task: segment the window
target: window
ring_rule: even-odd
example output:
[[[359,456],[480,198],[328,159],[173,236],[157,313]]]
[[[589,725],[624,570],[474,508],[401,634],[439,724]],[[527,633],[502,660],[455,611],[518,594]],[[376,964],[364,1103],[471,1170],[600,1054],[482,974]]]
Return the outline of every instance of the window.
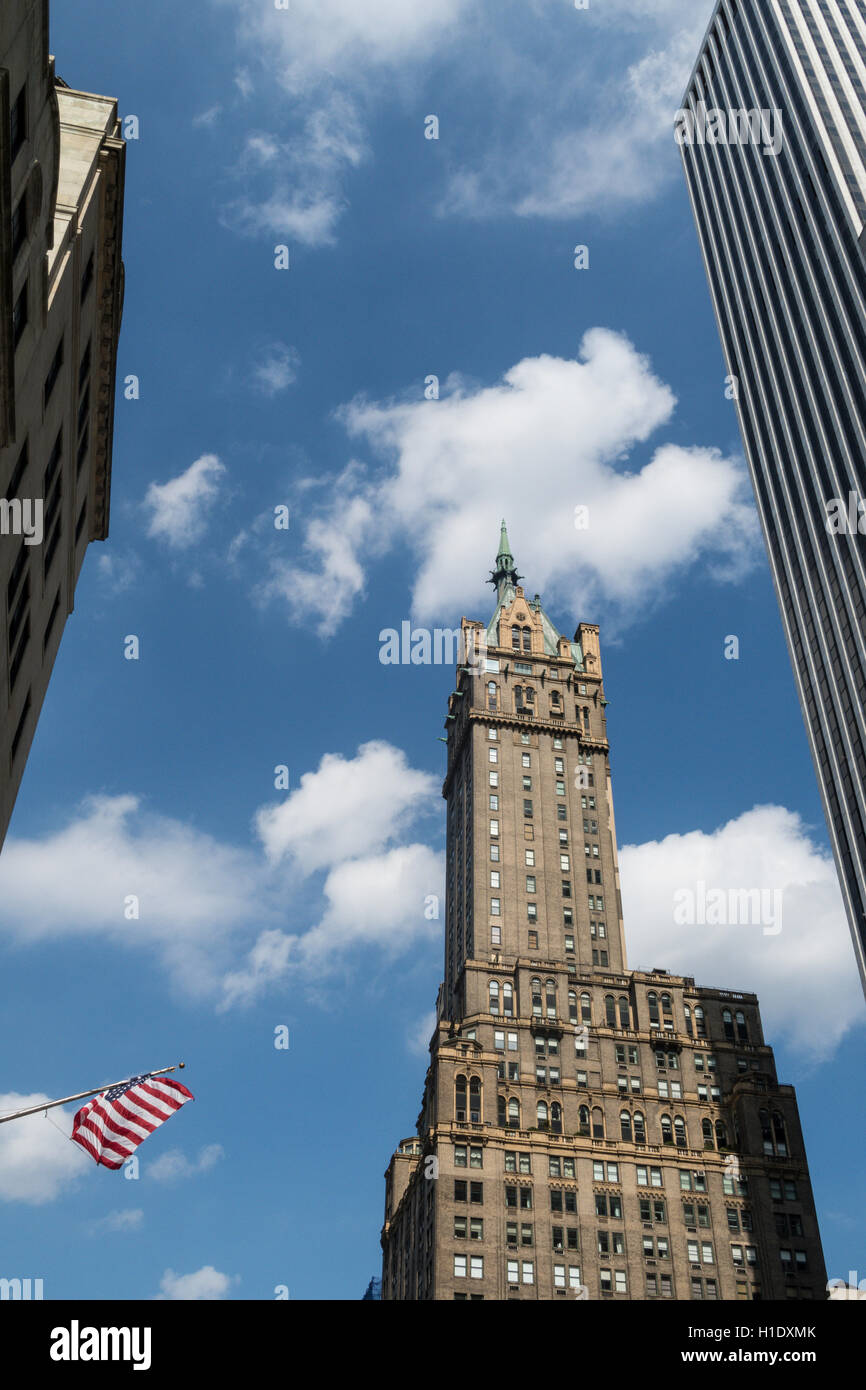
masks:
[[[501,900],[495,897],[490,899],[490,915],[495,916],[501,915]]]
[[[499,835],[499,824],[498,820],[490,820],[489,825],[489,833],[492,838],[497,838]]]
[[[454,1277],[459,1278],[465,1278],[467,1274],[467,1257],[463,1255],[454,1255]]]
[[[531,799],[524,799],[523,804],[523,812],[524,818],[532,818],[533,814],[533,805]]]
[[[456,1145],[454,1152],[454,1161],[455,1167],[466,1167],[468,1159],[467,1156],[467,1147],[464,1145]]]
[[[525,863],[527,867],[535,867],[535,851],[527,848],[525,851]]]
[[[10,111],[10,162],[14,163],[27,138],[27,86],[25,82],[19,91]]]
[[[91,251],[83,273],[80,296],[81,303],[83,304],[93,283],[95,267],[95,252]]]
[[[493,925],[495,926],[491,926],[491,946],[497,946],[501,945],[501,927]]]
[[[500,888],[501,885],[500,880],[500,872],[497,870],[491,870],[490,877],[490,884],[491,888]]]
[[[14,209],[11,222],[11,248],[13,264],[26,243],[28,231],[27,202],[26,189]]]
[[[24,285],[15,303],[13,310],[13,346],[17,348],[28,322],[28,293],[29,281],[25,281]]]
[[[489,747],[488,754],[489,763],[494,764],[498,764],[498,749],[494,747]]]

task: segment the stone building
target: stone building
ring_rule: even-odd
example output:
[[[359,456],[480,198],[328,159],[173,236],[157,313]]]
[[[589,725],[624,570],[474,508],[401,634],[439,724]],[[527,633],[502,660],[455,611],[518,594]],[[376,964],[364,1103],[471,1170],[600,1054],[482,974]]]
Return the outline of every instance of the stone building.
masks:
[[[57,75],[48,46],[48,0],[5,0],[0,11],[0,845],[7,828],[87,546],[108,533],[116,358],[123,294],[121,246],[125,150],[114,99],[71,90]]]
[[[627,969],[598,627],[581,623],[571,641],[556,629],[540,603],[521,588],[504,526],[494,573],[497,607],[489,625],[463,620],[468,660],[459,669],[447,716],[445,969],[417,1133],[400,1144],[387,1171],[382,1297],[389,1300],[518,1299],[823,1299],[826,1275],[794,1089],[778,1082],[755,995],[697,986],[692,978]]]

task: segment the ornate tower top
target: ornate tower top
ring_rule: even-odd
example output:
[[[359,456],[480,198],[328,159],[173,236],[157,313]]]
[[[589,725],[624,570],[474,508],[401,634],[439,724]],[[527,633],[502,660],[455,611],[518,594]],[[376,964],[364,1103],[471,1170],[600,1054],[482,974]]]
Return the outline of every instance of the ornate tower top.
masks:
[[[518,574],[515,561],[510,548],[505,519],[501,524],[501,531],[499,549],[496,558],[496,567],[488,582],[496,586],[498,598],[502,601],[507,589],[514,589],[522,577]]]

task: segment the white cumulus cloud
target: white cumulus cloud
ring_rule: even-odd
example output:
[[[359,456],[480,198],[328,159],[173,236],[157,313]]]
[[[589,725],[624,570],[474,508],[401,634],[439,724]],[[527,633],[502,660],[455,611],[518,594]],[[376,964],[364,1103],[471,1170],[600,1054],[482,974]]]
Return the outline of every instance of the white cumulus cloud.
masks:
[[[211,1265],[205,1265],[196,1271],[183,1276],[170,1269],[166,1270],[160,1282],[160,1294],[156,1296],[158,1300],[183,1301],[215,1301],[228,1299],[232,1286],[240,1283],[240,1276],[230,1276],[217,1270]]]
[[[72,1115],[59,1108],[51,1111],[52,1123],[42,1113],[0,1125],[0,1200],[39,1206],[54,1200],[82,1177],[86,1170],[82,1150],[68,1141],[72,1128]],[[0,1095],[0,1114],[7,1114],[47,1102],[51,1098],[41,1093],[25,1095],[10,1092]]]
[[[181,1149],[167,1150],[154,1161],[146,1166],[146,1177],[157,1181],[169,1183],[187,1179],[210,1171],[225,1154],[220,1144],[211,1144],[202,1149],[197,1158],[189,1160]]]
[[[310,516],[305,537],[306,559],[297,564],[278,561],[258,591],[261,598],[283,600],[288,613],[317,611],[322,635],[332,634],[365,584],[364,561],[392,545],[410,546],[414,560],[413,616],[423,620],[456,619],[472,601],[485,613],[491,602],[478,561],[496,546],[501,508],[511,519],[510,535],[521,571],[535,588],[570,612],[602,608],[608,627],[651,609],[663,596],[671,579],[700,563],[719,581],[741,578],[761,554],[758,524],[742,460],[705,447],[660,443],[645,463],[632,462],[632,453],[672,419],[676,397],[626,337],[598,327],[585,334],[576,360],[544,356],[521,360],[494,386],[468,387],[455,378],[440,401],[353,401],[340,412],[350,437],[365,442],[379,467],[375,479],[353,464],[324,512]],[[576,508],[586,508],[587,528],[576,529]]]
[[[759,806],[708,833],[696,830],[635,846],[621,848],[622,893],[629,962],[631,968],[661,967],[696,978],[697,985],[758,994],[766,1038],[772,1044],[784,1040],[816,1062],[829,1057],[849,1030],[863,1022],[863,1001],[835,868],[831,857],[814,843],[798,815],[781,806]],[[760,923],[680,925],[675,910],[687,900],[675,894],[692,893],[696,901],[719,889],[727,902],[732,889],[765,891]],[[775,933],[775,903],[780,904],[779,931]],[[734,914],[725,908],[722,914],[730,920]]]
[[[220,481],[226,470],[217,455],[205,454],[191,464],[186,471],[164,484],[150,483],[143,504],[150,515],[147,535],[165,542],[174,549],[186,549],[200,539],[205,532],[210,512],[218,496]]]

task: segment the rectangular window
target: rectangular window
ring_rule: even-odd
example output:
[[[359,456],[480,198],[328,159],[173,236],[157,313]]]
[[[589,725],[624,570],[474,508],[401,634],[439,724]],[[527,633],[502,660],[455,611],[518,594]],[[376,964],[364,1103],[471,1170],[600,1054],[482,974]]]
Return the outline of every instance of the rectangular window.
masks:
[[[456,1145],[454,1152],[454,1163],[456,1167],[467,1167],[467,1149],[465,1145]]]
[[[494,925],[491,928],[491,946],[497,946],[501,945],[501,927]]]
[[[492,765],[498,763],[498,749],[494,747],[489,747],[488,754],[489,761]]]
[[[483,1278],[483,1256],[470,1257],[470,1277],[474,1279],[479,1279]]]
[[[490,915],[494,915],[496,916],[501,915],[500,906],[501,908],[501,900],[498,898],[491,898],[490,905]]]
[[[490,870],[490,887],[498,889],[500,888],[500,871],[496,870]]]
[[[459,1278],[465,1278],[467,1271],[467,1257],[462,1255],[454,1255],[454,1277]]]
[[[491,844],[490,849],[490,858],[491,862],[500,862],[500,849],[498,844]]]
[[[82,279],[80,296],[80,300],[83,305],[93,283],[95,267],[95,254],[92,250],[86,264]]]
[[[519,1280],[519,1265],[518,1261],[509,1261],[507,1263],[507,1282],[512,1285],[516,1285]]]
[[[43,408],[46,410],[63,365],[64,355],[64,337],[62,334],[46,377],[44,385],[44,393]]]
[[[525,818],[532,818],[533,814],[533,805],[531,799],[524,799],[523,804],[523,814]]]
[[[530,1285],[534,1284],[534,1263],[530,1261],[524,1261],[522,1264],[522,1280],[523,1284]]]
[[[489,786],[492,788],[498,788],[499,784],[498,777],[498,772],[491,771],[489,774]]]
[[[527,867],[535,867],[535,851],[531,849],[525,849],[525,863]]]
[[[11,230],[11,249],[13,264],[26,243],[27,235],[27,198],[26,191],[19,200],[12,215]]]
[[[18,93],[10,111],[10,162],[14,163],[27,138],[27,85],[25,81]]]
[[[25,281],[24,285],[15,303],[13,310],[13,346],[17,348],[28,322],[28,295],[29,281]]]

